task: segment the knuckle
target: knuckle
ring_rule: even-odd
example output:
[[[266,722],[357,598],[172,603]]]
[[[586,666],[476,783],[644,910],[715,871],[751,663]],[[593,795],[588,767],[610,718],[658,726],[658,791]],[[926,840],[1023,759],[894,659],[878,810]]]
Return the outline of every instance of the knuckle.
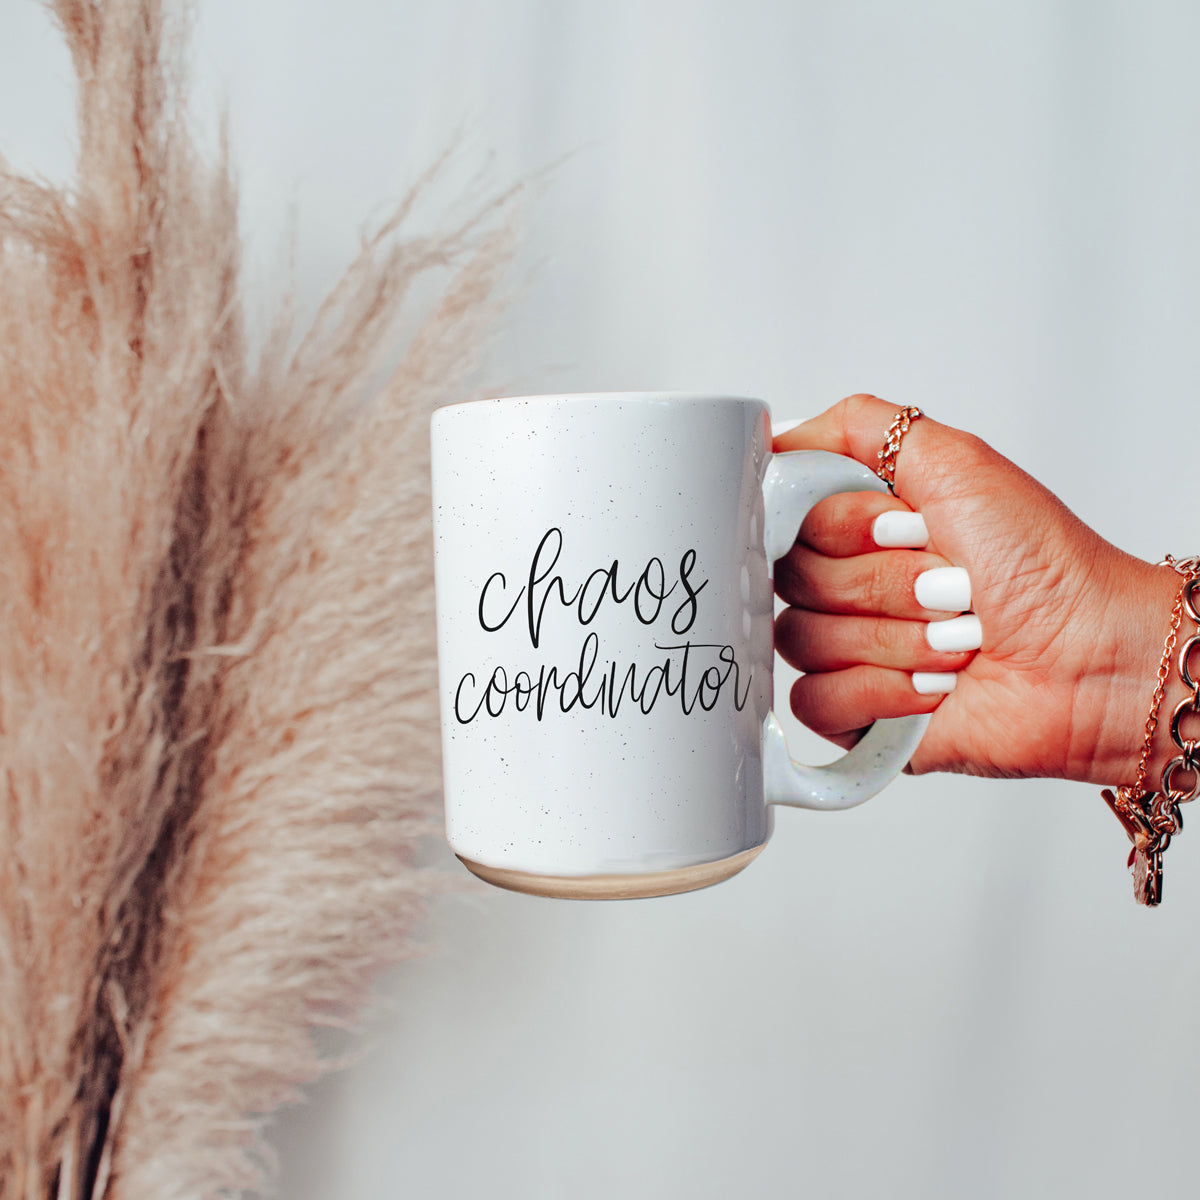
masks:
[[[914,589],[916,577],[930,566],[931,561],[924,551],[910,551],[887,555],[885,588],[886,592],[885,605],[890,614],[898,616],[913,616],[918,610]],[[933,563],[940,561],[934,558]]]
[[[981,465],[993,457],[994,451],[983,439],[972,433],[959,432],[955,452],[957,458],[969,468]]]
[[[811,635],[811,621],[802,609],[786,608],[776,620],[776,647],[781,655],[788,664],[802,671],[812,670],[816,666],[813,656],[813,639]]]
[[[831,708],[828,698],[832,677],[827,675],[808,674],[795,681],[790,690],[790,704],[794,714],[804,725],[820,734],[835,731],[829,719]]]
[[[804,519],[800,532],[800,539],[816,549],[828,541],[836,519],[831,507],[831,501],[836,498],[831,497],[822,500],[812,507]]]
[[[869,393],[854,393],[844,398],[842,403],[851,415],[860,413],[865,409],[873,406],[879,402],[879,398]]]
[[[883,620],[870,620],[865,623],[865,652],[862,660],[866,661],[887,664],[894,656],[893,631],[890,623]]]
[[[852,429],[872,415],[871,411],[880,400],[876,397],[867,393],[855,393],[843,399],[840,404],[843,428],[847,430]]]
[[[953,434],[952,453],[946,453],[947,446],[942,447],[943,453],[926,456],[928,461],[923,462],[922,469],[935,481],[934,486],[945,489],[956,487],[956,481],[969,481],[976,486],[979,478],[995,465],[997,454],[989,444],[981,438],[971,433],[955,430]]]
[[[807,574],[799,569],[795,560],[796,552],[794,548],[790,553],[774,564],[774,587],[778,595],[788,604],[798,604],[806,599]]]
[[[871,613],[885,613],[893,611],[896,606],[893,598],[897,593],[897,571],[895,561],[888,555],[872,555],[872,564],[866,582],[864,591],[867,608]]]
[[[868,505],[873,498],[873,494],[839,493],[823,499],[814,505],[806,517],[801,530],[801,540],[814,549],[830,552],[845,552],[846,548],[858,540],[854,535],[863,523]]]

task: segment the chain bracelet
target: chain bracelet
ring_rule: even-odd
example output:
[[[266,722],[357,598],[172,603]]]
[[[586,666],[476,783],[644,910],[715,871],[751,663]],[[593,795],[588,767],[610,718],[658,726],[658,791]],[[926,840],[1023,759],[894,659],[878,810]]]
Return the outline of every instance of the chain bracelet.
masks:
[[[1193,574],[1183,588],[1183,610],[1196,628],[1179,649],[1177,668],[1178,674],[1189,694],[1173,710],[1170,725],[1171,740],[1180,753],[1165,765],[1161,778],[1161,792],[1175,803],[1191,802],[1200,794],[1200,759],[1197,755],[1200,744],[1195,740],[1183,738],[1182,721],[1186,714],[1200,714],[1200,680],[1193,676],[1191,662],[1193,653],[1200,644],[1200,610],[1197,606],[1200,588],[1200,578]],[[1190,791],[1172,787],[1172,776],[1181,768],[1191,772],[1194,777]],[[1200,564],[1193,559],[1187,563],[1194,572]]]
[[[1183,642],[1178,651],[1177,672],[1188,693],[1173,710],[1169,725],[1171,741],[1180,752],[1166,763],[1161,774],[1159,792],[1153,797],[1150,819],[1155,831],[1164,837],[1163,849],[1171,836],[1182,830],[1182,816],[1179,806],[1200,797],[1200,741],[1183,737],[1182,722],[1190,714],[1200,715],[1200,678],[1193,677],[1192,657],[1200,643],[1200,557],[1177,561],[1168,556],[1163,562],[1178,572],[1185,580],[1180,593],[1181,609],[1180,616],[1186,614],[1194,627],[1193,631]],[[1175,776],[1181,771],[1192,775],[1190,788],[1175,787]]]
[[[1190,714],[1200,714],[1200,679],[1193,678],[1192,655],[1200,641],[1200,556],[1177,561],[1169,555],[1158,565],[1172,568],[1182,579],[1172,609],[1170,628],[1163,649],[1134,785],[1102,790],[1101,796],[1122,825],[1133,846],[1127,862],[1133,874],[1135,900],[1140,904],[1153,907],[1161,904],[1163,855],[1173,836],[1183,830],[1180,806],[1200,796],[1200,742],[1183,737],[1182,721]],[[1168,761],[1161,772],[1161,791],[1145,790],[1145,778],[1184,615],[1192,622],[1193,630],[1178,651],[1177,670],[1189,694],[1173,710],[1170,722],[1171,741],[1180,752]],[[1190,789],[1176,785],[1176,774],[1181,771],[1192,774]]]

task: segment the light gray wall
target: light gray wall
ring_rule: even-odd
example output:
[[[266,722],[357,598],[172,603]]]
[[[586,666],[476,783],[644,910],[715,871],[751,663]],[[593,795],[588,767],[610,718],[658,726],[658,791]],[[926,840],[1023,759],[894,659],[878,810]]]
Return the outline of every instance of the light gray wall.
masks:
[[[619,0],[338,0],[209,0],[201,5],[197,61],[205,99],[230,98],[254,268],[267,277],[283,252],[288,209],[296,210],[301,284],[314,296],[350,254],[363,220],[399,192],[462,127],[461,179],[484,167],[496,186],[559,163],[532,213],[521,267],[531,275],[488,360],[488,379],[524,390],[692,388],[765,396],[781,417],[816,411],[851,390],[871,390],[982,434],[1046,482],[1111,539],[1148,559],[1200,550],[1193,485],[1200,362],[1200,9],[1190,3],[916,0],[912,3]],[[1192,1194],[1198,1098],[1200,833],[1184,833],[1168,855],[1164,908],[1136,911],[1124,867],[1126,840],[1090,786],[945,778],[904,779],[867,807],[841,816],[783,812],[772,845],[750,871],[717,889],[678,898],[607,905],[555,903],[506,894],[439,901],[426,935],[435,952],[394,974],[366,1056],[278,1124],[285,1198],[303,1200],[413,1196],[588,1200],[743,1197],[1126,1197],[1142,1186],[1148,1158],[1165,1197]],[[0,0],[0,150],[52,173],[65,169],[71,127],[66,64],[33,3]]]

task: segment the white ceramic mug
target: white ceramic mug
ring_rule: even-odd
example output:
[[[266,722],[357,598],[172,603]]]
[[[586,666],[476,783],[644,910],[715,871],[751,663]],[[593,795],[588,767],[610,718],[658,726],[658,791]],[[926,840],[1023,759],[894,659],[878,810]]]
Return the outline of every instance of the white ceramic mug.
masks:
[[[439,667],[447,837],[469,870],[499,886],[550,896],[605,898],[662,895],[707,886],[738,872],[769,839],[773,803],[820,809],[850,808],[880,791],[909,761],[929,718],[922,716],[877,722],[851,752],[826,767],[793,763],[772,710],[773,563],[791,548],[809,507],[834,492],[885,489],[873,472],[858,462],[823,452],[771,454],[769,408],[757,400],[662,393],[621,393],[522,397],[471,402],[439,409],[431,425]]]

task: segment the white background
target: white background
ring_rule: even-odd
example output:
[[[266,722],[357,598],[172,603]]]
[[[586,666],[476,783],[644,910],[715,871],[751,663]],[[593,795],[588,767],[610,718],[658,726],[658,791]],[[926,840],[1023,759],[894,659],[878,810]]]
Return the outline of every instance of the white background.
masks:
[[[1200,9],[1191,3],[914,0],[910,3],[616,0],[209,0],[201,3],[196,50],[202,112],[230,102],[252,272],[271,292],[294,214],[301,286],[312,300],[346,262],[365,220],[390,203],[461,129],[460,172],[500,187],[554,166],[529,214],[519,274],[525,282],[487,361],[486,382],[516,390],[692,389],[764,396],[781,417],[816,411],[852,390],[870,390],[980,433],[1048,484],[1111,540],[1148,559],[1200,550],[1194,478],[1200,345]],[[745,875],[707,892],[656,901],[587,905],[495,894],[439,901],[425,934],[433,952],[385,981],[391,1010],[373,1025],[366,1056],[277,1123],[283,1195],[295,1200],[486,1196],[527,1200],[819,1196],[952,1197],[1193,1195],[1200,1100],[1200,832],[1185,832],[1168,854],[1164,908],[1135,910],[1125,869],[1126,839],[1092,787],[1058,782],[994,782],[945,777],[902,780],[866,808],[842,815],[782,812],[772,845]],[[68,171],[72,120],[68,62],[33,0],[0,0],[0,152],[58,179]]]

